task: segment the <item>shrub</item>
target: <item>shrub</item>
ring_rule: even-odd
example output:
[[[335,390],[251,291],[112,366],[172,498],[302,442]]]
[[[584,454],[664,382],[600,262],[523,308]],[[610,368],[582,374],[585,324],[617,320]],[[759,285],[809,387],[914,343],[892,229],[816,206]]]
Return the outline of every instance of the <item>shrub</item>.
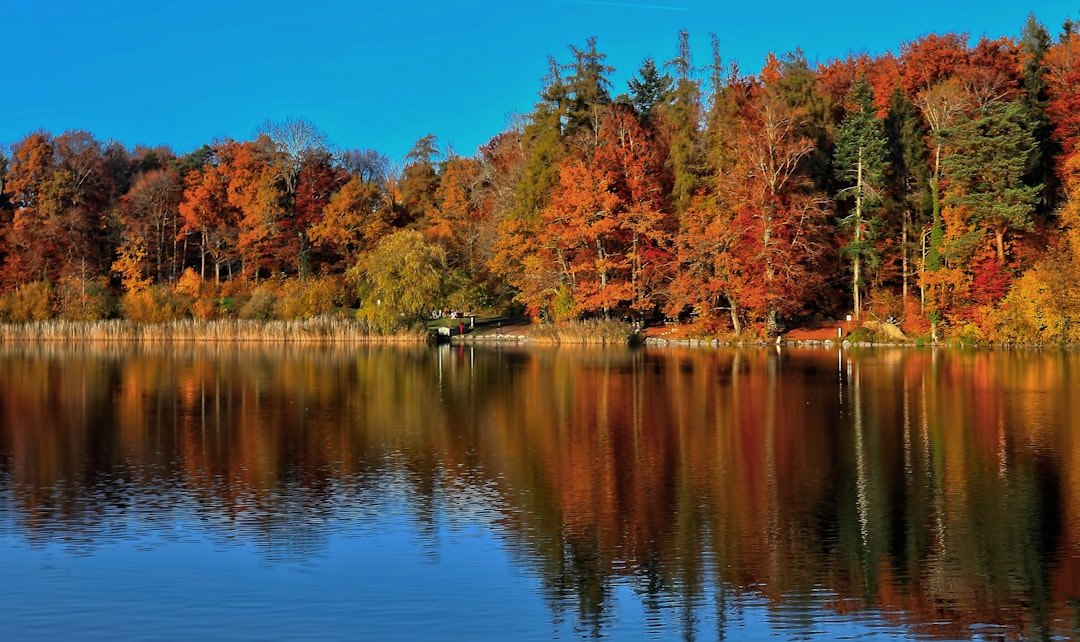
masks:
[[[561,285],[552,303],[552,310],[553,320],[556,322],[568,321],[574,317],[575,304],[572,291],[565,285]]]
[[[251,293],[249,298],[241,305],[238,315],[244,319],[255,319],[264,320],[272,317],[274,310],[274,306],[278,296],[278,283],[273,280],[259,284]]]
[[[901,320],[905,318],[904,301],[900,295],[885,288],[876,288],[871,292],[866,310],[867,315],[878,320],[884,321],[890,318]]]
[[[1080,263],[1065,253],[1053,253],[1014,281],[1009,292],[1000,304],[988,315],[987,324],[991,329],[991,336],[997,341],[1013,343],[1069,344],[1080,341],[1080,298],[1073,285],[1076,275],[1080,273]]]
[[[164,323],[189,316],[190,308],[190,301],[181,296],[170,286],[159,284],[125,293],[121,299],[120,305],[122,314],[126,319],[139,323]]]
[[[188,299],[195,300],[204,294],[204,283],[199,274],[189,267],[185,269],[176,283],[175,288],[177,294]]]
[[[104,277],[93,279],[86,279],[70,277],[60,281],[58,308],[60,318],[75,321],[96,321],[112,317],[116,312],[117,305],[115,297],[110,290]]]
[[[344,287],[339,279],[325,276],[300,280],[291,280],[283,283],[279,295],[272,308],[273,314],[276,318],[284,320],[300,320],[332,315],[337,307],[341,305],[345,298]]]
[[[15,291],[4,296],[0,304],[0,314],[5,320],[16,323],[21,323],[46,320],[52,318],[55,306],[53,288],[49,282],[43,280],[20,285]]]

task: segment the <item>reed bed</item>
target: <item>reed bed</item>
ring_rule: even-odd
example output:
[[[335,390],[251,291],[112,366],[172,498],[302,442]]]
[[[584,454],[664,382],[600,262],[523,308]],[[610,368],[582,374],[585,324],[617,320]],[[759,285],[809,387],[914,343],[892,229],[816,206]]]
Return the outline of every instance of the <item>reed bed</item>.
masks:
[[[317,317],[304,320],[256,320],[244,319],[200,320],[186,319],[157,324],[139,323],[123,320],[84,322],[61,320],[0,324],[0,342],[60,341],[75,342],[120,342],[144,344],[187,342],[316,343],[351,342],[380,343],[419,343],[431,341],[429,333],[423,329],[405,329],[388,334],[377,331],[364,321],[339,317]]]
[[[601,345],[625,345],[629,343],[632,335],[631,327],[626,323],[608,319],[589,319],[591,320],[575,321],[564,324],[540,324],[530,329],[529,336],[532,341],[539,343],[578,344]]]

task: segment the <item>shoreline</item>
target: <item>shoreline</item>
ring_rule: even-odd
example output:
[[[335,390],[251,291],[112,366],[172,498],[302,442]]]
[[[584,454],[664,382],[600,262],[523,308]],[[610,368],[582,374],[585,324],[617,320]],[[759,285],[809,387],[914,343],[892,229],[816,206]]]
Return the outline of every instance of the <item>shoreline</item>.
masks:
[[[361,321],[345,317],[317,317],[312,319],[291,321],[245,319],[181,320],[158,324],[146,324],[117,319],[98,321],[62,321],[56,320],[0,324],[0,345],[56,342],[134,344],[207,344],[224,343],[247,344],[382,344],[419,345],[439,343],[455,345],[583,345],[636,346],[652,348],[684,347],[695,348],[816,348],[820,349],[889,348],[1076,349],[1075,344],[999,343],[946,340],[935,343],[922,339],[825,337],[815,336],[780,336],[771,341],[758,339],[744,341],[718,338],[680,338],[645,334],[607,335],[583,335],[572,332],[536,333],[543,324],[517,322],[498,326],[485,324],[463,334],[433,332],[431,328],[382,333]]]

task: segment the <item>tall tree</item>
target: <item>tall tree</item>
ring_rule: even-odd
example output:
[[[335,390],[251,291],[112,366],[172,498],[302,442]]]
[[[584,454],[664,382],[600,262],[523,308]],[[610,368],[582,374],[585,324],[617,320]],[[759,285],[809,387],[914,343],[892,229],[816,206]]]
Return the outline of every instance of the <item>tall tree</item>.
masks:
[[[574,60],[563,68],[570,73],[566,79],[566,87],[568,91],[566,134],[576,139],[580,144],[595,145],[599,130],[604,107],[611,103],[610,90],[612,86],[608,76],[615,68],[605,64],[606,54],[600,53],[596,47],[596,37],[592,36],[587,41],[585,49],[570,46]]]
[[[1051,42],[1049,33],[1032,12],[1028,17],[1021,32],[1020,42],[1022,65],[1022,105],[1025,119],[1033,124],[1032,131],[1036,146],[1031,155],[1025,178],[1027,185],[1043,185],[1039,208],[1045,212],[1051,212],[1056,202],[1056,192],[1053,165],[1056,148],[1051,136],[1051,123],[1046,110],[1049,96],[1046,59]]]
[[[220,283],[223,269],[231,270],[232,265],[238,260],[238,229],[242,214],[241,209],[230,200],[230,170],[234,151],[239,147],[238,143],[228,141],[217,146],[201,167],[187,172],[182,199],[178,207],[182,223],[177,237],[186,241],[191,236],[199,249],[200,278],[206,279],[206,262],[208,257],[213,262],[215,283]]]
[[[319,221],[311,227],[310,235],[313,245],[342,259],[352,259],[371,250],[386,236],[394,231],[396,214],[387,202],[380,185],[355,174],[337,191],[330,198]]]
[[[438,188],[435,195],[435,205],[428,213],[426,235],[431,242],[438,243],[445,249],[448,266],[478,277],[483,277],[482,253],[492,204],[483,195],[482,165],[478,160],[458,158],[447,162]]]
[[[596,168],[611,177],[612,189],[619,198],[616,214],[623,234],[624,252],[627,258],[632,295],[630,306],[640,316],[649,315],[659,302],[660,285],[669,275],[669,266],[675,222],[668,214],[665,196],[670,190],[670,178],[664,164],[663,148],[635,114],[616,105],[609,110],[603,122],[600,143],[596,150],[594,161]]]
[[[677,215],[685,211],[699,186],[702,169],[702,147],[700,126],[703,119],[700,85],[694,76],[694,69],[687,32],[681,30],[676,57],[666,62],[665,66],[674,70],[676,74],[675,84],[668,99],[659,110],[659,117],[655,127],[661,140],[656,141],[667,143],[667,169],[673,179],[669,198]]]
[[[238,227],[237,245],[244,275],[248,278],[256,280],[269,275],[286,273],[296,266],[297,255],[292,237],[283,237],[281,223],[291,215],[286,209],[289,204],[279,169],[270,164],[266,145],[269,139],[263,136],[260,140],[241,143],[229,150],[230,155],[223,168],[228,178],[228,202],[242,214]]]
[[[297,197],[305,177],[313,178],[312,165],[330,166],[327,136],[308,120],[301,118],[289,118],[281,122],[267,121],[257,131],[259,138],[266,138],[270,143],[260,145],[279,185],[278,219],[269,223],[272,228],[266,238],[276,240],[280,250],[295,257],[297,273],[304,279],[310,271],[310,244],[308,236],[309,228],[318,217],[319,212],[313,212],[310,206],[304,211],[297,209]],[[305,175],[305,166],[309,170]]]
[[[43,131],[30,134],[13,146],[6,179],[6,189],[13,211],[12,223],[6,230],[3,277],[5,285],[10,288],[22,283],[48,277],[55,262],[55,256],[59,251],[56,241],[47,228],[48,216],[53,200],[47,192],[47,186],[55,171],[53,136]]]
[[[11,284],[46,278],[57,281],[66,276],[88,279],[104,274],[111,256],[113,245],[108,214],[117,196],[99,143],[86,131],[72,131],[55,138],[44,132],[32,133],[14,147],[7,178],[7,189],[14,209],[12,224],[8,230],[5,263],[5,278]]]
[[[103,153],[103,147],[90,132],[83,131],[68,131],[55,139],[57,171],[54,177],[56,186],[71,199],[66,203],[57,203],[58,208],[53,214],[53,232],[60,236],[64,253],[62,272],[66,275],[76,275],[81,279],[93,278],[106,272],[115,244],[109,220],[110,209],[119,198]]]
[[[569,153],[562,127],[569,101],[569,90],[562,76],[561,66],[553,58],[549,58],[549,72],[544,78],[538,101],[521,130],[519,141],[521,160],[517,169],[520,173],[514,187],[514,207],[498,222],[499,234],[493,245],[488,267],[519,293],[519,300],[538,309],[534,304],[542,298],[528,292],[543,292],[547,287],[534,282],[535,271],[525,266],[536,262],[535,252],[541,213],[547,206],[559,178],[559,166]]]
[[[5,182],[9,164],[9,160],[3,149],[0,149],[0,213],[7,213],[9,208],[9,198],[5,189]]]
[[[147,263],[145,276],[153,278],[160,282],[178,277],[179,260],[177,245],[180,227],[178,210],[182,194],[181,184],[176,174],[170,170],[156,169],[140,174],[124,198],[119,209],[122,239],[120,252],[130,254],[145,251]]]
[[[852,233],[843,250],[850,260],[852,268],[851,283],[854,318],[857,322],[861,318],[862,294],[864,287],[863,269],[876,267],[879,257],[874,242],[879,228],[877,214],[880,205],[886,159],[886,141],[882,122],[878,119],[872,90],[866,79],[861,79],[850,90],[850,107],[839,128],[834,156],[838,180],[843,187],[840,192],[841,198],[851,198],[855,203],[843,223]]]
[[[606,316],[615,307],[630,300],[632,291],[628,276],[629,266],[624,250],[624,242],[616,213],[620,200],[612,188],[611,177],[581,157],[566,161],[560,168],[560,181],[549,205],[542,214],[542,224],[537,234],[540,253],[543,262],[535,266],[536,270],[557,275],[559,288],[548,287],[538,293],[543,297],[533,303],[545,307],[554,305],[556,318],[602,313]]]
[[[399,195],[400,223],[407,224],[423,218],[435,205],[436,199],[435,195],[440,181],[439,168],[445,157],[434,134],[428,134],[418,139],[403,159],[404,167],[397,181],[397,191]]]
[[[942,196],[943,156],[949,128],[969,110],[969,98],[959,80],[954,77],[948,77],[918,93],[918,106],[928,126],[933,155],[931,176],[929,182],[931,197],[931,218],[927,248],[923,255],[921,270],[921,286],[925,312],[930,316],[932,340],[936,341],[938,337],[938,323],[946,302],[937,283],[942,280],[938,274],[945,266],[942,255],[945,242],[945,227],[942,215]]]
[[[905,315],[909,304],[909,279],[914,274],[912,257],[921,249],[922,233],[925,217],[930,208],[928,203],[929,195],[928,185],[929,177],[926,160],[925,131],[915,107],[899,87],[895,87],[890,96],[884,126],[888,144],[888,155],[885,174],[885,206],[900,223],[899,227],[901,256],[901,296]]]
[[[1047,101],[1046,110],[1051,122],[1052,141],[1059,155],[1056,159],[1057,173],[1060,178],[1069,160],[1080,148],[1080,35],[1070,31],[1063,35],[1058,43],[1052,46],[1045,56],[1047,89]]]
[[[1036,145],[1033,133],[1034,126],[1022,104],[1014,101],[993,104],[986,109],[958,122],[949,133],[949,144],[955,151],[944,160],[945,177],[949,180],[949,194],[945,204],[964,208],[974,227],[991,232],[998,263],[1004,265],[1006,252],[1005,237],[1009,231],[1031,231],[1033,223],[1032,218],[1042,185],[1028,186],[1023,180]]]
[[[828,202],[813,185],[806,162],[815,149],[814,141],[803,133],[804,110],[793,105],[781,82],[783,74],[774,57],[762,73],[762,81],[748,84],[739,106],[740,129],[735,144],[737,162],[726,176],[723,188],[738,196],[734,202],[733,228],[741,231],[731,250],[735,264],[728,272],[735,278],[734,299],[764,324],[766,332],[772,334],[780,332],[784,315],[800,310],[822,279],[817,264],[822,258],[821,234],[823,222],[829,211]]]
[[[647,119],[652,115],[654,108],[664,103],[668,98],[673,86],[670,76],[661,73],[656,66],[654,59],[648,57],[639,68],[636,74],[628,82],[628,88],[630,92],[630,102],[636,112],[642,117]]]
[[[744,130],[741,111],[757,82],[755,78],[739,77],[737,67],[733,62],[729,71],[722,63],[717,39],[714,34],[710,84],[712,91],[703,139],[708,142],[703,147],[700,189],[690,197],[689,204],[680,214],[679,226],[674,242],[679,267],[666,290],[665,313],[674,317],[689,308],[708,324],[718,323],[717,313],[726,310],[734,334],[742,333],[746,313],[741,309],[742,257],[735,249],[742,249],[742,229],[738,225],[739,207],[745,203],[745,179],[750,172],[740,146]]]

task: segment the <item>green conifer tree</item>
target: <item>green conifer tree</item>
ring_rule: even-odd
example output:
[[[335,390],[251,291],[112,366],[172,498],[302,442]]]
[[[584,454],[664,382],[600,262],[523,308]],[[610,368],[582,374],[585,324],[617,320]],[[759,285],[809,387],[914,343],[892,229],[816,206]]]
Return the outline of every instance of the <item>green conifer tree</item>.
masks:
[[[883,123],[877,117],[872,89],[866,79],[859,79],[848,93],[851,107],[839,126],[834,157],[836,180],[843,187],[838,194],[844,199],[851,199],[853,204],[848,214],[842,221],[842,226],[850,231],[850,239],[842,250],[851,261],[851,275],[853,310],[855,321],[860,319],[862,294],[864,287],[864,269],[868,271],[876,268],[880,258],[874,242],[878,236],[880,224],[878,213],[880,209],[886,159],[886,140]]]

